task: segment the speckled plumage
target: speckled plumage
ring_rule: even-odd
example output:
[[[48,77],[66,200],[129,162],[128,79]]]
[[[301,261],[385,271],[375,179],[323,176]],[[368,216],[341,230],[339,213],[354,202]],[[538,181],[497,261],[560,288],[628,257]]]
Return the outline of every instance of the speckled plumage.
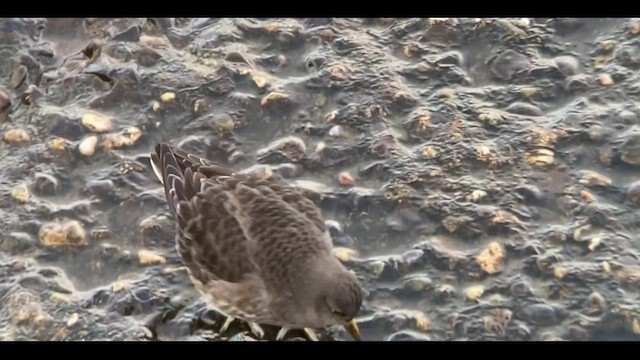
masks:
[[[358,313],[363,298],[357,279],[332,254],[332,244],[321,213],[314,203],[293,188],[271,181],[243,175],[162,142],[150,157],[155,173],[163,184],[169,207],[176,220],[176,242],[177,250],[189,271],[194,284],[218,310],[228,315],[256,323],[274,325],[289,328],[318,328],[338,324],[346,326]]]

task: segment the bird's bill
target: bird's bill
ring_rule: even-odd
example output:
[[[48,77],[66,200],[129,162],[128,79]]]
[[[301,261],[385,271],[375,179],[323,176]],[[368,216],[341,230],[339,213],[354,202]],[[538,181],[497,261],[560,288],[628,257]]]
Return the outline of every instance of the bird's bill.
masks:
[[[360,331],[355,320],[356,319],[352,319],[348,324],[344,326],[348,333],[357,341],[362,341]]]

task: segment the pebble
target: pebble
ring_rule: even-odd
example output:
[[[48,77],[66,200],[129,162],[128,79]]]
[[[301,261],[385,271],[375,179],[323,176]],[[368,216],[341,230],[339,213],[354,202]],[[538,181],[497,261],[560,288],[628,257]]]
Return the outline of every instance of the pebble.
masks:
[[[9,109],[11,107],[12,103],[11,99],[8,94],[4,90],[0,89],[0,113],[5,111]]]
[[[31,138],[29,134],[25,130],[21,129],[11,129],[6,131],[3,135],[3,141],[10,144],[25,144],[30,142]]]
[[[103,133],[108,132],[113,130],[113,125],[111,119],[108,117],[94,113],[87,113],[82,117],[81,122],[88,130],[94,132],[99,133]]]
[[[341,186],[350,187],[354,186],[355,185],[355,181],[353,177],[347,172],[341,172],[338,177],[338,181]]]
[[[153,265],[164,264],[166,263],[166,259],[162,256],[156,253],[149,250],[148,250],[143,249],[138,251],[139,263],[142,265]]]
[[[513,50],[509,49],[500,53],[491,63],[490,70],[496,77],[506,81],[510,80],[518,73],[528,69],[531,65],[527,57]]]

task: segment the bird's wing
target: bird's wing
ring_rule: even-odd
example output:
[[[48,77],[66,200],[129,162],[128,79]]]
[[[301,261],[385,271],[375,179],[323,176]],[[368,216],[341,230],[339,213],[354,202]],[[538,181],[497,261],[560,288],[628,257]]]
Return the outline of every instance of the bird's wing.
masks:
[[[154,171],[163,184],[168,204],[177,221],[176,243],[178,251],[193,277],[205,284],[212,280],[222,280],[230,282],[239,282],[248,275],[256,273],[258,270],[250,255],[250,245],[234,216],[227,211],[224,205],[229,200],[224,182],[219,181],[221,177],[232,175],[232,171],[209,162],[176,150],[168,144],[162,143],[157,146],[151,158]]]
[[[307,197],[298,189],[283,185],[273,181],[260,179],[249,175],[241,175],[228,168],[219,165],[209,160],[200,157],[165,143],[156,146],[156,153],[151,154],[151,162],[155,173],[159,180],[163,183],[163,171],[160,167],[160,148],[165,147],[167,152],[170,150],[176,161],[178,173],[183,173],[189,168],[195,173],[200,173],[205,178],[219,182],[223,178],[231,185],[243,180],[248,186],[254,186],[265,185],[269,187],[281,197],[281,199],[292,206],[314,223],[317,228],[322,232],[326,231],[323,215],[317,205]],[[327,235],[327,240],[331,244],[331,239]]]
[[[267,287],[279,292],[292,283],[300,276],[300,269],[304,269],[304,264],[325,256],[331,256],[331,246],[320,227],[320,222],[324,227],[324,222],[315,210],[310,211],[307,203],[299,201],[287,202],[285,198],[299,199],[293,194],[273,186],[269,183],[251,180],[227,182],[227,200],[223,205],[229,214],[234,216],[251,245],[252,258],[261,270],[262,277]]]

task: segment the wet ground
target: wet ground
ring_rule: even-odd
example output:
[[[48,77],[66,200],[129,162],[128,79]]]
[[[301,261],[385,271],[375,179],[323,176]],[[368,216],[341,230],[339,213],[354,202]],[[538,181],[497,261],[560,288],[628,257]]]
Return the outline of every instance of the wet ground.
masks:
[[[360,276],[368,293],[358,322],[366,340],[639,340],[640,328],[640,213],[640,125],[637,98],[640,93],[640,21],[636,19],[313,19],[0,19],[0,276],[0,340],[253,340],[240,321],[220,335],[223,318],[204,304],[190,283],[173,247],[173,226],[163,194],[147,160],[157,141],[167,141],[226,165],[301,186],[321,206],[331,228],[337,256]],[[342,329],[326,329],[322,339],[348,340]],[[270,339],[278,329],[268,329]]]

